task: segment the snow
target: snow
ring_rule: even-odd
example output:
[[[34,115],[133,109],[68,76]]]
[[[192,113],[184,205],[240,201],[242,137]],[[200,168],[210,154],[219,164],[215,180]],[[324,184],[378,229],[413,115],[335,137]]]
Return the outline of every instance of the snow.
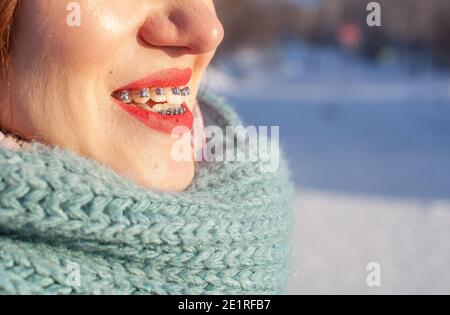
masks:
[[[243,50],[217,63],[209,72],[204,86],[206,90],[225,95],[243,117],[247,125],[280,126],[281,142],[289,160],[298,189],[295,211],[297,228],[293,241],[294,265],[290,288],[291,294],[304,293],[450,293],[450,277],[446,271],[450,259],[450,73],[431,67],[428,59],[393,52],[382,64],[376,64],[331,48],[310,46],[302,44],[287,44],[277,49],[257,50]],[[366,285],[367,264],[374,261],[380,262],[382,270],[382,288],[371,288]]]
[[[289,288],[289,294],[450,294],[450,275],[447,271],[450,261],[450,201],[446,200],[425,201],[413,199],[386,198],[346,194],[325,193],[314,191],[301,191],[296,197],[296,226],[293,239],[294,266]],[[369,274],[365,267],[373,261],[381,265],[381,287],[370,288],[365,280]]]

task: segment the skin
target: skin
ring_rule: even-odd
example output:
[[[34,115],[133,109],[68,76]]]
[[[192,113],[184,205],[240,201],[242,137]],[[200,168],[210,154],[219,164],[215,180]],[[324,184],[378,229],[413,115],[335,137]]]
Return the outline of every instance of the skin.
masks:
[[[19,5],[13,28],[11,55],[12,95],[3,93],[1,105],[0,126],[5,130],[16,133],[26,139],[31,139],[73,151],[83,156],[94,159],[123,175],[148,188],[167,191],[182,191],[193,181],[194,161],[175,162],[171,157],[172,147],[177,140],[168,135],[150,129],[131,117],[116,105],[111,98],[111,93],[116,89],[158,71],[169,68],[193,68],[193,77],[189,85],[193,93],[186,103],[192,110],[195,105],[201,79],[223,37],[223,28],[217,17],[212,0],[83,0],[77,1],[81,6],[81,27],[69,27],[66,23],[68,1],[56,0],[26,0]]]

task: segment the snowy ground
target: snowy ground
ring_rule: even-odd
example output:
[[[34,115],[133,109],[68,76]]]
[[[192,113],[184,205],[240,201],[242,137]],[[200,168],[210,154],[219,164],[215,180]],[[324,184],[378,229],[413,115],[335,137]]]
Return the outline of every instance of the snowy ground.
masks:
[[[426,202],[414,199],[393,199],[376,197],[326,193],[313,191],[303,191],[297,195],[296,206],[296,226],[294,238],[294,273],[290,281],[289,293],[296,294],[450,294],[450,275],[447,270],[450,263],[450,202],[444,200]],[[365,267],[372,262],[380,263],[381,270],[381,287],[370,288],[366,281],[369,274]]]
[[[430,69],[426,63],[405,58],[382,65],[374,65],[331,49],[321,49],[304,46],[286,46],[274,56],[252,51],[244,51],[219,64],[209,72],[206,88],[226,96],[250,125],[277,125],[281,127],[281,141],[291,163],[294,178],[299,189],[296,205],[297,228],[294,240],[295,266],[289,293],[450,293],[450,277],[446,272],[450,257],[450,74]],[[366,265],[373,261],[380,262],[382,269],[383,287],[371,290],[366,284]]]

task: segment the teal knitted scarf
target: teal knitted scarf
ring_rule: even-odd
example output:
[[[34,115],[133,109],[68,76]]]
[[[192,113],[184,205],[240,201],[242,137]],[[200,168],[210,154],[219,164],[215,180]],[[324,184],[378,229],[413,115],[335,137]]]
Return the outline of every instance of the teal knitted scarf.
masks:
[[[285,291],[289,268],[289,237],[292,221],[290,207],[292,190],[285,162],[276,173],[261,173],[261,161],[249,162],[212,162],[199,166],[193,184],[185,192],[174,194],[148,191],[93,161],[59,149],[35,144],[31,150],[21,151],[0,150],[0,294],[257,294],[281,294]],[[228,106],[216,99],[206,98],[202,103],[204,113],[212,122],[221,126],[241,125],[240,120]]]

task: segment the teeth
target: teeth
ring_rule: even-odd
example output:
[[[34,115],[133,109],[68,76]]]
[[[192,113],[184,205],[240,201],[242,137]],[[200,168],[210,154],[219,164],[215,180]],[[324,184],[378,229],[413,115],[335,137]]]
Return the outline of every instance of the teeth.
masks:
[[[143,88],[145,89],[141,89],[140,92],[140,96],[143,97],[150,97],[150,89],[148,88]]]
[[[164,103],[166,104],[157,104],[152,107],[152,110],[155,112],[165,115],[178,115],[183,114],[187,111],[185,109],[179,106],[175,106],[172,104]]]
[[[129,91],[122,91],[120,94],[120,98],[124,103],[128,104],[132,102],[132,99]]]
[[[185,98],[191,94],[190,87],[185,87],[183,88],[177,87],[171,88],[146,88],[134,90],[129,90],[119,91],[113,95],[116,98],[127,104],[134,104],[135,106],[148,111],[166,115],[180,115],[185,113],[187,110],[180,106],[185,102]],[[150,100],[156,103],[152,108],[148,104]]]
[[[166,107],[167,104],[157,104],[153,106],[152,109],[152,110],[156,112],[160,112],[167,109],[167,105]]]
[[[175,108],[171,108],[163,110],[157,111],[158,112],[161,114],[168,115],[180,115],[185,113],[186,111],[186,109],[184,108],[179,107]]]
[[[180,88],[171,88],[167,94],[167,102],[170,104],[175,105],[179,105],[183,104],[184,100],[184,98],[185,97],[181,96],[181,92]]]
[[[137,108],[138,107],[145,110],[149,111],[153,111],[153,110],[150,106],[143,104],[137,104]]]
[[[137,104],[146,104],[151,99],[150,96],[150,89],[148,88],[143,88],[145,89],[137,90],[132,92],[133,96],[133,102]]]
[[[167,101],[166,93],[165,89],[161,88],[156,88],[158,89],[153,89],[150,94],[151,98],[151,100],[158,103],[162,103]]]
[[[181,95],[181,89],[177,87],[171,89],[172,94],[177,96]]]
[[[190,96],[191,92],[189,87],[184,87],[186,88],[181,89],[181,95],[184,96]]]

